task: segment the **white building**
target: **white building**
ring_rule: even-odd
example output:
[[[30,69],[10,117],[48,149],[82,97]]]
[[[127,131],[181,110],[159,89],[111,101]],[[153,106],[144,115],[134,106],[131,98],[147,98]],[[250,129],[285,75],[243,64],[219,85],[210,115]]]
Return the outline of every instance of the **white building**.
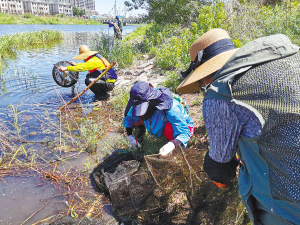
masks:
[[[50,15],[50,10],[49,3],[44,1],[38,0],[23,0],[24,10],[25,13],[30,13],[30,14],[38,16],[39,15]]]
[[[0,0],[0,12],[5,13],[9,13],[8,4],[7,0]]]
[[[74,0],[74,6],[75,6],[80,9],[83,9],[92,11],[94,10],[95,12],[95,0]]]
[[[0,12],[6,13],[17,14],[24,14],[23,2],[20,0],[1,0],[0,3]]]
[[[50,13],[53,15],[61,14],[65,16],[73,16],[73,12],[72,10],[73,6],[71,4],[67,3],[56,2],[52,2],[51,4],[50,2]]]
[[[73,16],[73,5],[80,9],[84,9],[88,15],[95,15],[99,14],[95,10],[95,0],[0,0],[0,12],[4,13],[19,14],[29,13],[36,16],[43,15],[53,15],[60,14],[66,16]]]

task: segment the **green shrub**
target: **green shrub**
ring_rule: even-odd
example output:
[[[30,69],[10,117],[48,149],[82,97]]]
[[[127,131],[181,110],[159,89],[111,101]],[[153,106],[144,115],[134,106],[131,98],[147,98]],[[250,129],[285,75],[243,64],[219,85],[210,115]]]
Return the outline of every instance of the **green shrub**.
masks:
[[[95,40],[94,47],[97,51],[98,51],[106,58],[111,62],[115,61],[117,64],[119,68],[123,68],[127,67],[131,65],[134,59],[136,52],[134,48],[129,42],[123,41],[115,40],[103,34]]]
[[[130,97],[129,94],[129,90],[119,88],[115,88],[113,92],[114,92],[114,98],[112,98],[110,102],[112,107],[114,110],[122,112],[123,115],[124,108],[125,110],[127,104]]]
[[[22,16],[27,19],[33,18],[33,17],[30,13],[26,13]]]
[[[183,80],[183,78],[180,73],[180,71],[176,70],[178,71],[166,71],[165,70],[164,75],[167,76],[165,81],[162,82],[162,86],[167,87],[173,92],[175,92],[177,87],[178,87]]]

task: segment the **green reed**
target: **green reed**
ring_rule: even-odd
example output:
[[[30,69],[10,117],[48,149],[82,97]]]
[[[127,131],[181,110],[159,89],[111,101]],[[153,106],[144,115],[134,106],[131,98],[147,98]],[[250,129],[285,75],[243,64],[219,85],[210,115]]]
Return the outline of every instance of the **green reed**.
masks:
[[[46,30],[42,30],[42,31],[19,33],[18,33],[11,35],[6,35],[2,37],[0,37],[0,55],[2,59],[7,57],[8,56],[12,56],[16,55],[15,51],[18,50],[23,50],[37,48],[45,47],[49,47],[54,45],[63,39],[63,34],[59,31]]]
[[[77,24],[84,25],[99,25],[103,24],[96,20],[90,19],[84,19],[76,17],[70,17],[58,15],[54,16],[38,16],[38,17],[28,14],[30,13],[26,13],[23,15],[12,15],[4,13],[0,13],[0,24],[64,24],[73,25]]]

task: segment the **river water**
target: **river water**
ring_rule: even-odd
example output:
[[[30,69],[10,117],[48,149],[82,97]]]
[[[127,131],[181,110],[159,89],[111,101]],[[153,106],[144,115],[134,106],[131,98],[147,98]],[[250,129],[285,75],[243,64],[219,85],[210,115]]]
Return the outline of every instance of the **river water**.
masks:
[[[0,36],[9,35],[19,32],[37,31],[45,29],[49,30],[59,30],[64,33],[65,37],[63,42],[47,49],[34,49],[18,52],[16,58],[7,60],[7,64],[4,69],[0,82],[0,123],[4,123],[13,130],[13,115],[19,112],[18,117],[18,124],[22,127],[21,134],[27,141],[38,142],[52,141],[55,137],[51,132],[41,132],[41,130],[45,130],[44,125],[38,120],[39,116],[48,116],[57,121],[57,116],[54,112],[58,110],[63,104],[61,97],[66,103],[74,97],[74,93],[71,88],[64,88],[57,85],[52,77],[53,64],[63,60],[71,61],[73,56],[77,55],[79,46],[83,44],[91,46],[96,38],[103,34],[113,36],[113,28],[108,28],[108,25],[0,25]],[[61,209],[66,208],[66,204],[60,198],[56,197],[57,191],[51,184],[45,185],[37,185],[40,181],[35,177],[29,176],[27,177],[5,177],[0,184],[0,194],[1,198],[0,205],[0,224],[21,224],[25,221],[25,225],[33,223],[55,214]],[[94,100],[94,95],[89,89],[80,99],[85,106]],[[85,73],[80,73],[79,80],[75,86],[79,93],[85,88]],[[123,31],[123,36],[134,30],[138,26],[124,26]],[[41,210],[39,210],[50,198],[51,202]],[[42,149],[42,145],[32,145],[31,148],[38,148]],[[34,216],[30,217],[37,210],[39,211]]]

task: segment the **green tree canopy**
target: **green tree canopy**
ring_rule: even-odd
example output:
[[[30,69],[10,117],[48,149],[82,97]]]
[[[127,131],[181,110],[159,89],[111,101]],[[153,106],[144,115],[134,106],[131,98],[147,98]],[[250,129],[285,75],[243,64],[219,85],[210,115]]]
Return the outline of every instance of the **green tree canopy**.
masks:
[[[188,25],[197,20],[199,13],[200,6],[208,2],[207,1],[191,0],[171,0],[173,1],[165,0],[131,0],[129,1],[125,1],[125,5],[131,9],[144,8],[148,10],[148,19],[153,20],[158,24],[175,23],[184,25]]]
[[[81,16],[85,15],[85,9],[78,9],[78,8],[74,6],[73,9],[73,16]]]
[[[73,16],[78,16],[79,14],[79,9],[78,8],[74,6],[73,9]]]

